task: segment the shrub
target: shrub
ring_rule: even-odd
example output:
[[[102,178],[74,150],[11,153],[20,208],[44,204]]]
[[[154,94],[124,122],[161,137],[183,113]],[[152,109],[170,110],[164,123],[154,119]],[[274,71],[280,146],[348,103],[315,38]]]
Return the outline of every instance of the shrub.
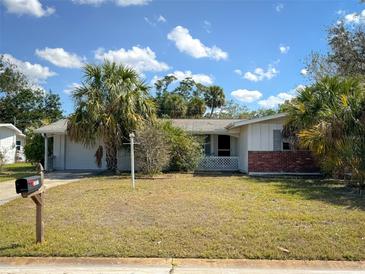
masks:
[[[26,143],[24,147],[24,151],[27,161],[34,163],[42,162],[44,159],[44,140],[42,136],[40,134],[36,134],[30,131],[28,133],[27,131]]]
[[[159,126],[166,135],[168,141],[171,147],[169,169],[176,171],[193,171],[197,166],[202,156],[202,146],[199,138],[194,136],[190,135],[183,130],[179,128],[173,126],[170,121],[161,122]]]
[[[170,157],[170,143],[169,143],[165,133],[160,128],[150,125],[146,125],[136,132],[136,142],[138,143],[135,147],[135,156],[137,165],[139,169],[142,173],[152,175],[160,173],[161,171],[169,165]]]

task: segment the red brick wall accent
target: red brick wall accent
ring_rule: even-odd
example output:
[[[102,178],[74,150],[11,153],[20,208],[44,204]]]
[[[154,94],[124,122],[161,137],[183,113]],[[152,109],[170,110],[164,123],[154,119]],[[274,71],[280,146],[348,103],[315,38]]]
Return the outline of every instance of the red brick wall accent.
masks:
[[[309,151],[248,151],[248,172],[282,172],[299,173],[314,172],[318,172],[319,170],[312,155]]]

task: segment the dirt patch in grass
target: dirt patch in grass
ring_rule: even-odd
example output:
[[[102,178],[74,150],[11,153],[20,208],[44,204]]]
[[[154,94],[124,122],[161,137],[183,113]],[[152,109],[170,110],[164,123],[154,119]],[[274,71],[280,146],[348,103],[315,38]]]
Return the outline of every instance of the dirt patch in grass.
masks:
[[[46,242],[41,245],[34,244],[34,206],[30,199],[18,199],[0,207],[0,256],[98,256],[121,257],[164,257],[227,258],[358,260],[365,260],[365,201],[348,189],[340,185],[329,185],[317,180],[259,179],[245,177],[241,175],[225,176],[213,176],[181,175],[177,174],[168,179],[159,180],[137,179],[137,189],[132,191],[129,179],[116,176],[110,177],[100,177],[54,188],[46,192],[45,224],[46,228]]]

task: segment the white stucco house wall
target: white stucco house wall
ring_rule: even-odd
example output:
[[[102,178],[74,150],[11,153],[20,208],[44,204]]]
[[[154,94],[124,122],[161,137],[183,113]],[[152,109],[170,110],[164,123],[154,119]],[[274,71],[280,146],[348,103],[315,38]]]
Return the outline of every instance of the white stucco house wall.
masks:
[[[205,142],[203,146],[204,156],[196,170],[203,171],[238,171],[251,174],[258,173],[312,173],[318,170],[309,151],[293,150],[281,135],[286,116],[285,112],[278,114],[249,120],[235,119],[172,119],[171,121],[174,126],[181,128],[191,134],[205,136]],[[97,168],[94,155],[98,146],[103,144],[100,142],[93,147],[86,147],[82,144],[71,141],[67,134],[67,119],[63,119],[51,124],[40,128],[35,131],[42,134],[47,138],[53,138],[53,151],[52,164],[52,168],[56,170],[88,169],[92,170],[99,169],[106,169],[105,150],[101,168]],[[118,152],[118,170],[130,170],[129,150],[123,149]]]
[[[0,151],[4,156],[4,160],[5,164],[9,164],[14,163],[18,161],[25,161],[25,158],[23,149],[25,142],[25,135],[17,128],[13,125],[9,123],[0,123]]]

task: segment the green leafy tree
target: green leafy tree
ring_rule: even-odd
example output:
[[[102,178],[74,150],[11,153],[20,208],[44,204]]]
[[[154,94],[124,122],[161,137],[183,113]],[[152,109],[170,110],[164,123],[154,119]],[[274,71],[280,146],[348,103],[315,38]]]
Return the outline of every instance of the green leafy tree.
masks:
[[[155,85],[156,91],[156,96],[155,100],[157,105],[159,117],[168,118],[202,118],[206,110],[206,106],[203,97],[203,93],[206,87],[200,83],[196,83],[192,78],[188,77],[178,82],[176,77],[172,75],[168,75],[163,78],[156,81]]]
[[[76,108],[74,113],[71,115],[68,127],[68,133],[72,140],[83,143],[86,146],[95,145],[97,141],[101,140],[105,145],[107,168],[114,172],[117,170],[117,152],[130,133],[138,129],[139,126],[146,122],[154,119],[155,115],[155,106],[149,94],[149,88],[141,79],[138,73],[133,69],[114,63],[106,62],[100,65],[93,65],[89,64],[84,67],[84,81],[81,87],[77,88],[73,93]]]
[[[365,88],[358,79],[343,79],[339,77],[324,77],[318,82],[299,91],[298,96],[289,103],[284,106],[284,110],[288,113],[289,117],[284,131],[285,135],[291,138],[293,142],[298,144],[303,147],[308,148],[317,156],[324,170],[334,175],[342,175],[348,172],[352,174],[355,179],[364,184],[365,176],[365,143],[364,139],[365,133]]]
[[[26,76],[19,71],[16,66],[10,63],[2,56],[0,56],[0,122],[12,123],[27,134],[26,143],[24,149],[27,160],[34,163],[42,161],[44,157],[44,141],[41,135],[33,133],[34,128],[50,123],[62,118],[62,110],[59,95],[52,93],[51,91],[47,92],[39,88],[34,87],[26,77]]]
[[[225,96],[224,92],[222,88],[218,86],[208,86],[204,92],[204,97],[206,105],[210,108],[211,112],[210,113],[210,117],[212,117],[215,109],[218,108],[222,107],[225,103]]]
[[[37,127],[41,125],[43,119],[47,118],[52,122],[62,117],[62,113],[60,99],[59,95],[52,93],[51,91],[47,92],[31,85],[25,75],[18,71],[16,66],[10,63],[2,56],[0,56],[0,122],[13,123],[20,129],[23,131],[30,127]]]
[[[350,27],[346,27],[345,23],[340,23],[333,26],[329,29],[327,38],[330,49],[328,53],[323,55],[315,52],[311,55],[310,59],[307,65],[307,70],[309,74],[309,77],[315,81],[319,81],[321,78],[329,76],[336,76],[352,77],[356,76],[365,77],[365,37],[364,26],[360,26],[356,28]]]

